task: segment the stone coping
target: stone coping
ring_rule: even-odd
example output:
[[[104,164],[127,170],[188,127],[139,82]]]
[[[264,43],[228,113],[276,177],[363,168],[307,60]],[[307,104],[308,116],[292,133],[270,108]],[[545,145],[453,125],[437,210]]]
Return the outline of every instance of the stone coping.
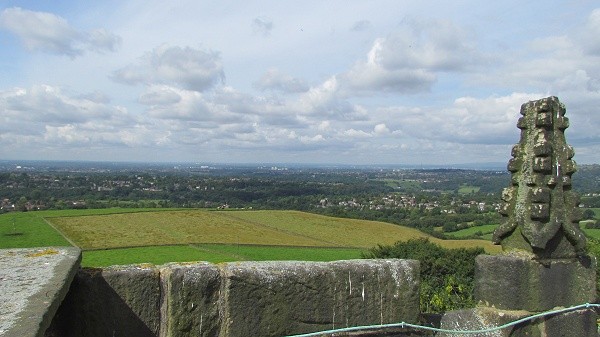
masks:
[[[0,336],[7,337],[26,337],[43,336],[58,308],[64,298],[75,275],[80,266],[81,252],[79,248],[71,247],[47,247],[41,248],[6,249],[0,250]]]

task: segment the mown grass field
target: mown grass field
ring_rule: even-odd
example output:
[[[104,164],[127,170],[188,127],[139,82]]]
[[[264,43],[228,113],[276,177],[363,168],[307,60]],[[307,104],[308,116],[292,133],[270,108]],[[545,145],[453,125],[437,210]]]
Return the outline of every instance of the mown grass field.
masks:
[[[311,247],[237,245],[211,244],[199,244],[195,245],[163,246],[140,247],[85,251],[83,255],[82,266],[102,267],[106,266],[149,262],[155,264],[163,264],[171,262],[205,261],[215,263],[238,261],[294,260],[311,261],[329,261],[361,258],[365,249],[353,248],[333,248]],[[150,255],[152,260],[147,260]]]
[[[176,211],[130,213],[77,217],[53,217],[47,219],[84,250],[142,246],[189,244],[205,243],[284,246],[369,248],[379,244],[392,244],[398,241],[430,236],[415,229],[382,222],[330,217],[295,211],[227,211],[180,210]],[[442,240],[431,238],[430,239],[448,248],[470,246],[480,246],[494,250],[492,244],[479,240]]]
[[[444,233],[446,236],[459,239],[463,238],[472,237],[476,235],[482,238],[487,240],[491,240],[492,233],[498,225],[490,224],[491,225],[476,226],[463,229],[453,232]]]
[[[99,210],[53,211],[0,214],[0,248],[64,245],[70,245],[52,226],[65,235],[72,242],[83,250],[83,266],[103,266],[115,264],[199,261],[220,262],[240,260],[302,260],[325,261],[359,258],[364,251],[379,244],[389,244],[414,238],[425,237],[447,248],[470,247],[480,246],[492,253],[498,252],[500,248],[482,240],[440,240],[414,229],[381,222],[336,218],[294,211],[223,211],[162,209],[158,210],[103,209]],[[9,235],[14,229],[22,235]],[[16,220],[13,227],[12,222],[13,216]]]
[[[460,194],[470,194],[479,192],[480,188],[481,187],[462,184],[464,185],[460,185],[458,192]]]

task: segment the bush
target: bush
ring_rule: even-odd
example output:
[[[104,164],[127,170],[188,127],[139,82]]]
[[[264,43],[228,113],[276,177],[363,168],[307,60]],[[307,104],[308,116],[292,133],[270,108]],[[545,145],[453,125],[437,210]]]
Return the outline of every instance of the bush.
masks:
[[[591,220],[595,218],[595,212],[591,209],[586,209],[583,213],[583,219],[586,220]]]
[[[600,240],[593,238],[588,237],[587,240],[587,250],[589,255],[595,256],[597,260],[600,260]],[[596,278],[596,290],[599,295],[600,293],[600,278]],[[597,271],[597,275],[600,275],[600,263],[597,263],[596,269]]]
[[[398,242],[391,246],[380,245],[371,249],[362,257],[369,258],[398,258],[419,260],[421,272],[420,306],[421,312],[434,313],[439,313],[457,309],[475,307],[475,302],[473,298],[475,257],[485,253],[483,248],[457,249],[446,249],[423,238],[421,239],[414,239],[404,242]]]
[[[600,229],[600,223],[596,222],[597,221],[592,221],[588,220],[587,222],[586,220],[585,227],[587,229]]]

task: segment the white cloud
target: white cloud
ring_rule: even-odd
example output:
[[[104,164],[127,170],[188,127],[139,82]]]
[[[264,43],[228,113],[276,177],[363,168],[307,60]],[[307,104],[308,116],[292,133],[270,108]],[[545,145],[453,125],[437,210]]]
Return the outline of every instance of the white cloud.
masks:
[[[275,68],[271,68],[254,84],[258,89],[263,90],[276,90],[281,91],[285,93],[295,93],[306,92],[309,88],[308,84],[304,81],[300,79],[293,77],[282,72]]]
[[[139,125],[139,121],[129,114],[126,109],[104,103],[105,98],[98,99],[101,94],[95,93],[84,95],[68,95],[60,88],[44,85],[27,89],[17,88],[0,92],[0,109],[3,113],[1,119],[2,125],[9,126],[3,133],[2,142],[8,141],[20,144],[24,140],[32,147],[49,147],[88,143],[95,141],[101,143],[110,138],[112,143],[123,143],[116,135],[126,131],[130,128]]]
[[[252,22],[252,27],[253,31],[255,34],[259,34],[265,36],[269,36],[274,27],[272,19],[268,17],[262,16],[255,18]]]
[[[355,22],[350,29],[351,31],[358,32],[367,30],[371,28],[372,27],[372,23],[368,20],[362,20]]]
[[[87,50],[99,52],[110,51],[116,51],[121,42],[120,37],[103,29],[99,29],[88,32],[79,31],[69,25],[65,19],[52,13],[31,11],[17,7],[11,7],[3,10],[0,14],[0,26],[11,32],[19,37],[27,49],[34,51],[42,51],[57,54],[61,54],[69,56],[73,58],[81,55]]]
[[[154,49],[139,59],[137,63],[129,65],[114,72],[112,78],[116,81],[127,84],[135,85],[136,84],[173,84],[181,86],[186,89],[201,92],[214,87],[216,84],[224,82],[224,74],[220,54],[216,51],[195,49],[190,47],[171,47],[163,45]]]
[[[390,133],[390,131],[388,127],[387,127],[385,123],[379,123],[381,124],[377,124],[374,128],[374,133],[378,135],[384,135]]]
[[[429,91],[436,81],[438,72],[456,72],[463,71],[476,66],[480,63],[483,57],[477,50],[470,35],[449,21],[439,20],[422,21],[414,20],[407,20],[395,31],[384,38],[379,38],[374,41],[365,61],[359,61],[348,71],[339,75],[340,86],[351,92],[376,92],[380,91],[400,93],[413,93]]]
[[[518,141],[517,119],[520,105],[528,100],[556,94],[566,104],[572,127],[567,132],[568,140],[587,161],[597,161],[600,121],[597,106],[600,99],[600,9],[589,10],[590,4],[556,10],[551,4],[536,12],[536,20],[524,20],[526,11],[505,13],[513,5],[499,2],[486,6],[463,5],[470,8],[469,16],[459,7],[416,3],[384,6],[338,2],[309,8],[298,2],[269,8],[268,14],[277,20],[258,14],[255,3],[245,3],[235,8],[198,2],[165,6],[164,1],[136,1],[124,3],[84,5],[74,8],[56,7],[61,15],[14,8],[0,9],[0,30],[8,44],[0,50],[4,61],[0,81],[7,90],[0,87],[0,156],[58,157],[73,156],[70,151],[94,152],[85,159],[259,161],[376,163],[506,161],[512,144]],[[30,50],[71,56],[72,60],[35,54],[14,60],[19,55],[9,33]],[[121,39],[112,32],[123,34],[123,49],[116,52]],[[331,17],[332,4],[339,10]],[[132,86],[115,85],[115,81]]]
[[[301,142],[306,144],[323,142],[326,139],[320,134],[310,137],[311,136],[301,136],[300,139]]]
[[[121,38],[118,36],[109,32],[104,29],[96,29],[87,34],[87,39],[89,43],[89,49],[100,52],[106,51],[115,52],[119,47],[121,43]]]
[[[138,102],[144,105],[152,106],[157,105],[171,105],[180,102],[182,98],[177,89],[164,85],[151,86],[150,88],[139,97]]]
[[[583,40],[582,44],[585,50],[589,53],[596,56],[600,56],[600,8],[599,8],[592,11],[589,16],[585,28],[585,33],[582,34]]]
[[[342,133],[343,136],[351,138],[368,138],[372,137],[372,135],[362,130],[348,129],[349,130],[344,130]]]

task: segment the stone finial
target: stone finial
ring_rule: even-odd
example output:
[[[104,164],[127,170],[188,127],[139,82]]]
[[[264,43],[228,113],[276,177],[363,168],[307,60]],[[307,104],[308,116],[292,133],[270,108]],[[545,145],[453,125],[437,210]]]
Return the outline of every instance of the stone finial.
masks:
[[[550,97],[539,100],[527,102],[520,107],[522,116],[518,121],[517,126],[521,131],[520,142],[512,147],[512,157],[508,163],[508,170],[512,173],[510,186],[504,189],[502,195],[503,203],[500,210],[503,221],[493,234],[493,242],[502,245],[504,251],[523,250],[535,254],[537,258],[569,258],[585,254],[585,237],[578,226],[582,215],[578,208],[579,200],[571,185],[571,176],[576,170],[576,163],[572,160],[575,150],[565,142],[564,131],[569,125],[565,107],[556,97]]]

